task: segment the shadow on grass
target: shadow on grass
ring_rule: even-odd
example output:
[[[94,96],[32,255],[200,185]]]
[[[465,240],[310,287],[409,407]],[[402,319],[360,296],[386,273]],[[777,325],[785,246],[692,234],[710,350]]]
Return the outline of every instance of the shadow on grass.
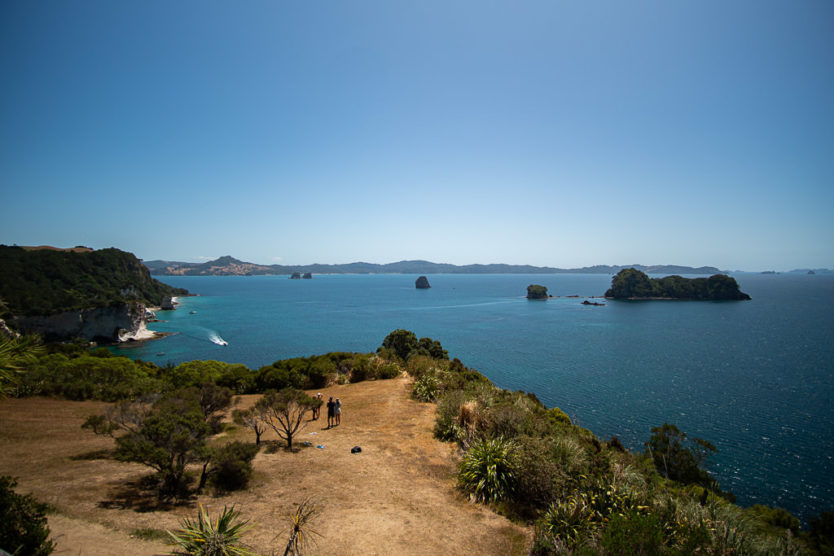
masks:
[[[262,450],[267,454],[275,454],[281,452],[285,453],[288,452],[286,443],[282,441],[266,441],[262,443]],[[297,453],[304,449],[312,446],[312,444],[299,441],[294,439],[292,453]]]
[[[112,487],[108,493],[108,498],[99,502],[98,507],[106,509],[129,509],[141,513],[156,511],[166,511],[178,506],[193,505],[194,496],[191,495],[175,499],[164,499],[159,497],[159,479],[152,474],[133,481],[111,483]]]
[[[70,456],[69,455],[69,459],[73,461],[104,460],[111,459],[113,458],[114,451],[111,449],[100,449]]]

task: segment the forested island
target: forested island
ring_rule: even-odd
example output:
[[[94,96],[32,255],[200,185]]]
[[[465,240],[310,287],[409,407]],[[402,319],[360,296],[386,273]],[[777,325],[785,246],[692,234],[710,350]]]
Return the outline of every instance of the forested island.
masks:
[[[676,275],[659,278],[651,278],[645,273],[633,268],[620,270],[612,279],[612,287],[605,292],[605,298],[625,300],[751,300],[750,296],[740,291],[739,287],[735,279],[723,274],[718,274],[705,278],[686,278]]]

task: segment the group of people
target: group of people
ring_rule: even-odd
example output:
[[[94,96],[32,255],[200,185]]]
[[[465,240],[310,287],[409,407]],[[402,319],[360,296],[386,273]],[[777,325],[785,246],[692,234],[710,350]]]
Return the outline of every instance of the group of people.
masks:
[[[320,415],[322,405],[326,405],[327,411],[327,427],[329,428],[340,424],[341,416],[341,406],[342,404],[339,398],[335,399],[331,396],[326,404],[319,403],[313,410],[313,420],[317,420]],[[322,394],[318,392],[316,399],[320,401],[322,400]]]

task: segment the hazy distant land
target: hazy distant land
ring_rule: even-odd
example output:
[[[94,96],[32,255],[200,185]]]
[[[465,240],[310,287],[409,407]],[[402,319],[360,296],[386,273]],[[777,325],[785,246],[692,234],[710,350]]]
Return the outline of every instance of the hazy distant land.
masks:
[[[417,260],[380,264],[357,262],[345,264],[316,264],[297,266],[273,265],[262,265],[241,261],[230,256],[224,256],[215,260],[202,263],[193,263],[161,260],[143,261],[153,275],[290,275],[294,273],[335,274],[548,274],[614,274],[626,268],[634,268],[650,274],[706,274],[710,275],[723,272],[717,268],[709,266],[695,267],[672,265],[596,265],[588,267],[568,269],[527,265],[487,264],[456,265]]]

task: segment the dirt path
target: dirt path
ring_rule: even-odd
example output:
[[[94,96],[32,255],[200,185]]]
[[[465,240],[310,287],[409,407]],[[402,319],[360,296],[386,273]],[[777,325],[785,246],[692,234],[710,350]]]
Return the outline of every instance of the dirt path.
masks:
[[[161,510],[138,499],[130,486],[147,474],[146,467],[95,458],[113,446],[113,442],[79,429],[85,417],[101,408],[101,403],[33,399],[0,401],[0,473],[18,476],[20,492],[30,491],[59,510],[49,519],[60,554],[154,554],[170,550],[162,541],[150,542],[133,537],[143,528],[157,534],[164,529],[176,529],[182,516],[193,515],[198,501],[214,514],[225,505],[235,505],[254,525],[244,539],[259,553],[282,552],[289,524],[288,515],[304,498],[311,498],[320,509],[312,527],[321,535],[311,553],[384,554],[522,554],[528,550],[530,531],[467,501],[454,490],[453,446],[432,439],[434,406],[409,400],[406,378],[330,387],[322,394],[341,398],[343,405],[342,425],[328,430],[325,419],[308,423],[296,442],[312,442],[312,446],[291,454],[281,450],[271,454],[262,450],[254,460],[255,474],[249,490],[220,497],[205,495],[190,505]],[[231,433],[232,438],[253,441],[255,434],[241,428]],[[244,396],[241,407],[251,405],[258,396]],[[351,447],[361,446],[361,454],[350,454]],[[271,430],[263,439],[277,439]]]

